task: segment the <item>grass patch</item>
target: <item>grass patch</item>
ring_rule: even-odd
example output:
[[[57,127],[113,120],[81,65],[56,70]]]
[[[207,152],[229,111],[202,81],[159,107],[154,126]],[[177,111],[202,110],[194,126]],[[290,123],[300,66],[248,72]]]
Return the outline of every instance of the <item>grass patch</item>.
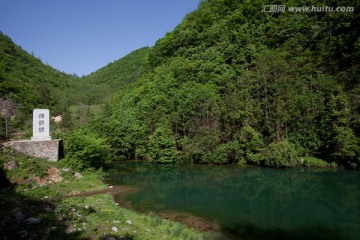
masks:
[[[15,162],[18,167],[17,169],[3,171],[0,181],[11,181],[11,188],[0,189],[0,208],[1,212],[0,221],[0,231],[5,239],[103,239],[107,237],[113,237],[120,239],[212,239],[212,235],[208,233],[200,233],[179,223],[163,219],[153,214],[141,214],[118,206],[114,203],[113,198],[110,194],[104,194],[87,197],[81,197],[63,198],[69,194],[91,191],[95,191],[108,188],[101,180],[104,174],[102,171],[88,170],[80,173],[76,173],[59,162],[49,162],[41,159],[31,158],[6,149],[0,157],[1,169],[5,163]]]
[[[88,238],[94,236],[103,236],[126,237],[133,239],[193,239],[205,239],[202,234],[190,229],[179,223],[163,219],[151,214],[140,214],[133,211],[116,206],[111,195],[107,194],[97,195],[87,197],[69,198],[61,202],[55,210],[65,221],[71,223],[70,228],[73,233],[77,232],[80,237]]]

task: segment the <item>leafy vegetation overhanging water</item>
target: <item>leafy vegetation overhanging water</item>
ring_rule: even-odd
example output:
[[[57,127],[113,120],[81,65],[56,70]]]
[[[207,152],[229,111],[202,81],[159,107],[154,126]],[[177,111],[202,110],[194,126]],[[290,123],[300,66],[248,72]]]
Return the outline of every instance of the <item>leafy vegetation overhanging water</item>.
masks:
[[[359,239],[360,235],[359,221],[360,217],[359,201],[360,197],[360,173],[351,171],[320,169],[274,169],[251,167],[217,166],[188,164],[184,165],[163,165],[140,162],[127,162],[119,164],[109,172],[108,182],[114,184],[135,186],[140,190],[126,198],[136,210],[147,212],[178,212],[191,214],[219,224],[221,231],[226,235],[237,239],[241,237],[245,239]]]

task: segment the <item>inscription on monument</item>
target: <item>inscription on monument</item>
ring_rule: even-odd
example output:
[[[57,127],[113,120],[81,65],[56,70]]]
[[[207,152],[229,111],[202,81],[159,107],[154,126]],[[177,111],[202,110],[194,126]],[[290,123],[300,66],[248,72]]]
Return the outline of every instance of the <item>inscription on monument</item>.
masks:
[[[49,118],[50,114],[48,109],[34,109],[33,112],[33,135],[31,139],[32,140],[40,141],[43,140],[51,140],[49,127],[50,129]]]

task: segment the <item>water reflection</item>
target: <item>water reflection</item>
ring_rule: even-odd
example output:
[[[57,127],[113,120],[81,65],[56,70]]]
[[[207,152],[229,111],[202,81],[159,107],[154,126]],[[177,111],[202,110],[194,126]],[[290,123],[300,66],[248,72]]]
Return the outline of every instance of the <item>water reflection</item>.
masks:
[[[219,224],[223,232],[232,238],[259,239],[311,239],[320,239],[360,239],[359,221],[360,217],[360,176],[358,172],[331,170],[288,169],[274,169],[250,167],[187,165],[163,165],[138,162],[128,162],[120,164],[110,172],[110,176],[108,180],[111,184],[134,185],[138,187],[139,191],[127,197],[135,209],[155,212],[172,211],[189,213]]]

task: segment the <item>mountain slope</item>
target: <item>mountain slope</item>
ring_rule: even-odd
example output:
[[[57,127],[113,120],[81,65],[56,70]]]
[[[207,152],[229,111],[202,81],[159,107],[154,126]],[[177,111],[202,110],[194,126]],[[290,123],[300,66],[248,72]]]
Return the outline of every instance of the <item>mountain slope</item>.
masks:
[[[36,108],[49,108],[52,114],[63,113],[70,104],[68,90],[76,82],[77,78],[73,76],[58,71],[47,65],[43,64],[40,60],[29,54],[18,46],[8,37],[0,32],[0,138],[7,138],[11,136],[11,133],[20,133],[19,137],[24,135],[29,135],[31,128],[31,119],[32,110]]]
[[[256,1],[208,0],[202,2],[197,10],[185,17],[181,24],[163,38],[150,50],[149,59],[150,69],[143,74],[131,90],[120,92],[112,105],[112,115],[104,124],[104,115],[98,123],[103,134],[108,137],[117,156],[127,159],[134,158],[165,162],[183,161],[224,163],[245,162],[276,167],[286,167],[320,163],[313,156],[355,168],[360,167],[360,149],[359,144],[360,120],[359,78],[360,74],[359,1],[326,1],[320,5],[337,6],[353,6],[356,12],[342,13],[271,13],[261,12],[263,6],[277,4],[277,1]],[[287,6],[318,6],[317,1],[305,0],[300,3],[295,1],[281,2]]]
[[[0,96],[11,95],[12,100],[19,103],[28,110],[37,107],[47,107],[54,106],[59,97],[60,99],[61,91],[65,89],[69,80],[74,78],[74,77],[58,71],[49,66],[43,64],[40,60],[29,54],[18,46],[14,44],[10,38],[0,32]]]
[[[109,85],[116,89],[120,89],[129,83],[134,82],[142,74],[146,67],[147,59],[150,48],[146,47],[134,51],[122,58],[112,63],[110,63],[106,66],[89,75],[85,76],[82,80],[90,83],[103,84]]]
[[[0,136],[5,137],[7,130],[5,130],[5,124],[16,112],[8,110],[9,113],[5,113],[5,105],[11,103],[12,107],[17,109],[16,117],[10,124],[13,131],[18,131],[24,127],[24,123],[30,126],[31,118],[31,111],[35,108],[49,108],[52,114],[57,114],[66,115],[69,122],[65,125],[82,124],[88,121],[92,112],[91,108],[98,111],[99,107],[106,102],[115,94],[116,90],[125,86],[129,83],[135,81],[145,69],[149,48],[142,48],[107,66],[84,78],[80,78],[60,72],[47,65],[43,64],[40,60],[29,54],[18,46],[8,37],[0,32],[0,104],[1,108],[0,127]]]

